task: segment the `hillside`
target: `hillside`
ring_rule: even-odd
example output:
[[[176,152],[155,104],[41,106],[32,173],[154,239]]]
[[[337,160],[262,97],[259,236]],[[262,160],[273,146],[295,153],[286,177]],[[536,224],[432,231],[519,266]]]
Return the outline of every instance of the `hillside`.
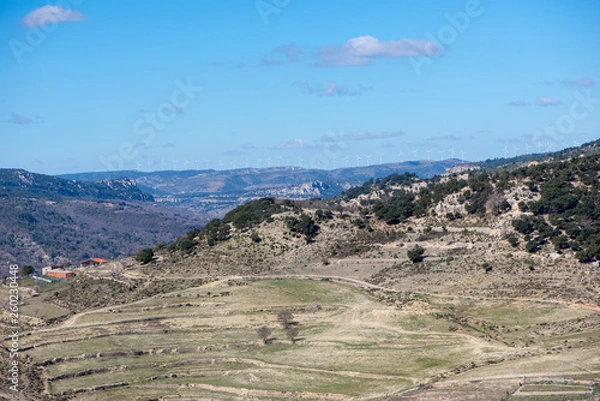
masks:
[[[76,269],[77,277],[36,290],[24,283],[23,325],[29,331],[24,342],[31,399],[44,390],[48,399],[104,400],[187,397],[193,399],[320,400],[518,400],[597,399],[600,380],[600,277],[598,248],[600,235],[600,153],[589,152],[565,158],[551,158],[505,169],[468,172],[425,180],[407,172],[372,180],[327,200],[286,200],[269,197],[249,202],[172,242],[153,246],[153,257],[145,264],[128,257],[93,269]],[[286,310],[294,315],[286,327],[277,315]]]
[[[21,170],[0,170],[0,258],[6,262],[39,267],[47,265],[69,263],[76,264],[85,259],[92,257],[111,259],[129,255],[141,247],[152,245],[159,241],[170,241],[183,231],[202,225],[207,221],[189,212],[155,203],[152,196],[140,190],[133,180],[125,179],[105,180],[97,182],[82,182],[35,174]],[[0,274],[4,273],[7,265],[3,265]]]
[[[14,169],[0,169],[0,198],[32,197],[53,200],[59,200],[72,198],[81,199],[96,199],[129,200],[149,201],[153,200],[152,196],[139,189],[135,181],[126,178],[114,179],[107,179],[91,182],[68,180],[46,175],[32,173],[24,170]]]

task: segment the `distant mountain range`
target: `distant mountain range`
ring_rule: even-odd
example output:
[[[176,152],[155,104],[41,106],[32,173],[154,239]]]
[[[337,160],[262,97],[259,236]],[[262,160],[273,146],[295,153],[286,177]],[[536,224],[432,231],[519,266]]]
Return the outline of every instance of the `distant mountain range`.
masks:
[[[298,167],[275,167],[258,169],[250,168],[227,170],[196,170],[147,172],[135,171],[116,171],[96,173],[84,173],[61,175],[60,178],[72,180],[91,181],[126,178],[135,180],[139,188],[150,194],[160,203],[168,203],[186,208],[211,217],[220,217],[233,208],[250,200],[268,196],[295,199],[322,198],[340,195],[345,190],[353,186],[359,185],[372,178],[380,178],[395,173],[411,172],[423,178],[427,178],[443,173],[446,169],[462,164],[461,160],[452,159],[441,161],[419,161],[376,165],[361,167],[341,168],[333,170],[306,169]]]

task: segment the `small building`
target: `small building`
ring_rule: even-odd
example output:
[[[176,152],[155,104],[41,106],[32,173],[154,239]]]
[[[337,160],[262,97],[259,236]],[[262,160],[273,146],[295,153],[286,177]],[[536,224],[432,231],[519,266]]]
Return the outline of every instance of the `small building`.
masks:
[[[48,271],[44,274],[44,275],[61,279],[65,279],[73,277],[74,273],[72,271],[60,269],[53,269]]]
[[[100,258],[91,258],[81,262],[81,267],[92,267],[97,266],[101,264],[108,263],[108,260],[107,260]]]
[[[48,272],[56,269],[60,270],[63,266],[59,265],[56,265],[52,266],[47,266],[42,268],[42,275],[47,275]]]

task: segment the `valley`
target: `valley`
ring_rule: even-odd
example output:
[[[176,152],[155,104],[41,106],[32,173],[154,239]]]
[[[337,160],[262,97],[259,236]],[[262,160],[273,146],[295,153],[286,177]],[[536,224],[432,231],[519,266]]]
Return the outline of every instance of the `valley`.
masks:
[[[600,375],[600,269],[596,259],[597,221],[588,219],[597,213],[597,182],[590,178],[598,172],[598,156],[594,153],[574,159],[547,160],[496,171],[445,176],[425,181],[412,174],[392,175],[351,189],[334,198],[299,200],[264,198],[240,206],[200,228],[193,229],[173,240],[97,266],[72,268],[75,276],[62,282],[39,284],[29,277],[20,281],[20,344],[23,396],[31,400],[220,400],[465,400],[597,400]],[[279,315],[287,310],[293,316],[284,323]],[[9,287],[0,287],[1,299],[7,299]]]

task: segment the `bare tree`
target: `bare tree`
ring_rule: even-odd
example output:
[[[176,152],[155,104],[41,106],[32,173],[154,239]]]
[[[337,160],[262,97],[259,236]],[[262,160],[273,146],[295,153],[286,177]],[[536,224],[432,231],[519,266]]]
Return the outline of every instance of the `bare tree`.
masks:
[[[113,266],[110,272],[111,276],[116,279],[117,278],[121,275],[121,270],[117,267],[119,266]]]
[[[485,203],[486,212],[495,216],[500,215],[500,206],[505,199],[504,195],[500,192],[493,192],[488,198]]]
[[[290,325],[294,316],[293,315],[289,310],[283,310],[279,312],[277,316],[277,320],[281,323],[283,328],[287,329]]]
[[[263,341],[263,344],[267,344],[268,342],[268,340],[271,334],[271,330],[266,326],[263,326],[257,329],[257,334],[259,338]]]
[[[299,330],[297,326],[289,326],[286,332],[286,337],[293,343],[291,344],[295,344],[296,337],[298,336]]]

